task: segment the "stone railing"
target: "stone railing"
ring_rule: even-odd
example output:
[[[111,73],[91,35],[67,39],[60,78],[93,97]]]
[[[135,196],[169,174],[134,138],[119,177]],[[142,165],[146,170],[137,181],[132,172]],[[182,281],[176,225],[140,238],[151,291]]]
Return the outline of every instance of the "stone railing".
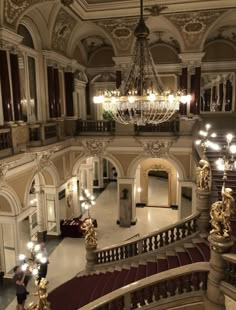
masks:
[[[170,120],[163,123],[157,124],[147,124],[144,126],[139,126],[135,125],[135,134],[138,135],[142,133],[175,133],[179,132],[179,119],[172,119],[174,120]]]
[[[58,127],[58,123],[51,123],[31,124],[29,126],[29,134],[30,144],[31,146],[35,146],[44,145],[57,142],[59,137],[58,131],[59,131]]]
[[[234,254],[223,254],[222,256],[224,260],[225,264],[225,271],[224,275],[225,275],[224,281],[236,287],[236,255]]]
[[[77,135],[86,133],[87,132],[104,133],[112,134],[115,132],[115,128],[116,126],[115,121],[102,121],[104,120],[98,121],[79,120],[77,122],[76,129],[76,133]]]
[[[12,144],[11,146],[11,132],[10,128],[3,128],[1,129],[0,130],[0,151],[5,150],[11,148]]]
[[[168,309],[178,305],[178,299],[181,305],[186,304],[191,304],[198,297],[198,301],[203,301],[203,291],[206,291],[207,287],[207,280],[209,269],[210,269],[209,262],[199,262],[168,270],[148,277],[110,293],[80,308],[80,310],[90,309],[91,310],[95,309],[99,310],[110,309],[137,309],[143,306],[145,306],[149,308],[158,309],[158,305],[162,305],[161,309]]]
[[[89,260],[90,268],[92,263],[91,260],[93,260],[93,265],[100,265],[108,263],[116,262],[137,256],[143,254],[150,253],[155,251],[162,247],[170,245],[175,242],[190,236],[197,231],[197,220],[201,213],[197,213],[190,216],[185,219],[174,224],[140,238],[133,241],[126,242],[121,244],[110,247],[104,248],[100,250],[98,249],[89,254]]]

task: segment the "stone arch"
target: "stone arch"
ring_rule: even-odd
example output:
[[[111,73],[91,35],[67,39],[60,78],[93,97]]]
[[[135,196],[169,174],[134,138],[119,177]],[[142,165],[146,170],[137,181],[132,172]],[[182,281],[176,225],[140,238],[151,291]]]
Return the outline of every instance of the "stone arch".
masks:
[[[42,38],[39,30],[37,26],[34,21],[30,18],[26,16],[24,16],[19,22],[17,26],[17,29],[19,25],[23,25],[29,32],[32,38],[34,46],[34,50],[38,51],[41,50],[42,50]]]
[[[139,164],[144,160],[149,158],[153,158],[152,156],[140,155],[131,162],[128,168],[127,175],[129,177],[135,177],[136,171]],[[171,163],[173,167],[175,167],[176,170],[180,179],[182,180],[186,178],[186,173],[182,165],[172,156],[167,156],[169,157],[160,158],[167,161]]]
[[[162,15],[158,16],[155,16],[149,17],[146,23],[149,29],[150,29],[150,33],[156,31],[154,30],[163,31],[172,34],[173,38],[177,41],[180,49],[180,52],[184,52],[185,48],[183,37],[182,37],[180,32],[178,31],[177,27],[174,26],[172,22],[171,22],[164,16],[160,16]]]
[[[212,32],[220,27],[228,25],[232,23],[235,24],[235,20],[236,12],[235,10],[231,10],[224,13],[214,22],[211,25],[206,31],[203,36],[200,46],[200,50],[202,51],[203,50],[206,43],[207,39]]]
[[[43,185],[49,185],[57,187],[59,186],[60,180],[58,173],[55,166],[54,165],[50,165],[52,166],[45,167],[42,171],[38,173],[35,171],[33,175],[28,179],[27,185],[25,190],[24,199],[24,205],[26,206],[28,201],[31,185],[36,175],[38,175],[40,184]]]
[[[122,167],[118,160],[115,158],[110,154],[105,154],[100,156],[101,157],[105,159],[106,159],[111,162],[116,169],[118,176],[119,177],[120,177],[124,176],[124,172]],[[74,161],[74,162],[72,166],[72,176],[77,175],[77,173],[82,162],[89,157],[98,156],[97,154],[90,154],[86,155],[83,155],[79,157],[77,157]]]
[[[20,214],[21,210],[21,204],[19,199],[17,195],[13,190],[13,189],[8,186],[9,185],[5,185],[1,187],[0,196],[0,204],[1,202],[1,197],[7,203],[9,212],[7,210],[7,212],[3,210],[2,212],[1,209],[0,207],[0,216],[4,215],[11,216],[15,216]]]
[[[68,42],[66,54],[71,58],[73,54],[75,49],[78,44],[78,42],[87,37],[91,35],[96,35],[104,37],[110,42],[113,49],[115,55],[117,55],[118,51],[117,52],[116,47],[111,37],[104,30],[93,23],[89,22],[87,22],[80,27],[80,31],[77,30],[79,25],[77,23],[73,30],[71,34]]]

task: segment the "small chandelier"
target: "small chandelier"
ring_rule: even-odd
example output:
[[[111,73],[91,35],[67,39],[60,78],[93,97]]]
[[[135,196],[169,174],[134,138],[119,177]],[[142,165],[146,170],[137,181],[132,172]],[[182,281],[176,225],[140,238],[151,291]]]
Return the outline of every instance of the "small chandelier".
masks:
[[[186,103],[191,99],[179,90],[175,95],[168,90],[164,90],[162,83],[156,71],[155,66],[149,47],[148,42],[149,30],[145,24],[143,17],[143,0],[140,0],[140,17],[139,22],[135,30],[136,41],[134,59],[126,82],[122,82],[119,89],[112,91],[107,91],[101,92],[98,96],[94,96],[93,100],[95,104],[102,104],[105,111],[109,113],[112,118],[116,121],[123,124],[135,124],[139,125],[152,124],[157,124],[162,123],[170,119],[179,109],[179,102]]]

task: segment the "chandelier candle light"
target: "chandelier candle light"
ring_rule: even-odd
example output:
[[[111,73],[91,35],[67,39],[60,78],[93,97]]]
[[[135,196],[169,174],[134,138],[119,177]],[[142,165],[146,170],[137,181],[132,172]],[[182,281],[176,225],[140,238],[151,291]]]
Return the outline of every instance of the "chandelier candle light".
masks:
[[[150,51],[148,42],[149,30],[144,21],[143,14],[143,0],[140,0],[140,17],[139,22],[135,30],[134,34],[136,38],[135,52],[130,70],[126,82],[122,82],[119,89],[112,91],[105,90],[93,98],[94,104],[102,104],[105,111],[109,113],[114,120],[123,124],[135,124],[139,125],[152,124],[157,124],[165,122],[171,118],[179,108],[179,102],[185,103],[190,102],[191,96],[179,91],[175,94],[168,90],[164,90],[161,80],[156,71],[155,65]]]
[[[81,206],[86,209],[87,209],[89,219],[90,218],[91,218],[89,209],[90,211],[91,206],[96,204],[95,201],[95,197],[91,194],[90,194],[88,189],[82,189],[82,194],[79,199],[81,203]]]
[[[19,254],[19,260],[21,264],[21,267],[22,271],[26,271],[28,268],[35,278],[37,278],[38,274],[39,264],[43,264],[47,262],[47,258],[43,256],[43,255],[40,251],[40,244],[35,244],[35,243],[30,241],[30,242],[27,243],[27,247],[30,251],[30,257],[26,257],[26,255],[24,254]]]
[[[223,171],[223,181],[224,183],[227,179],[227,171],[230,170],[236,169],[236,162],[234,156],[235,153],[236,155],[236,145],[234,144],[232,144],[233,135],[230,133],[229,132],[226,136],[226,140],[227,144],[224,145],[221,152],[221,156],[216,162],[217,168],[222,171]]]
[[[217,136],[216,133],[210,133],[211,124],[206,124],[205,126],[205,130],[200,130],[199,133],[200,137],[201,135],[201,139],[196,140],[195,143],[195,144],[200,146],[203,152],[203,159],[207,158],[206,157],[206,151],[208,147],[216,151],[218,151],[220,150],[220,146],[216,143],[211,141],[209,138],[214,138]]]

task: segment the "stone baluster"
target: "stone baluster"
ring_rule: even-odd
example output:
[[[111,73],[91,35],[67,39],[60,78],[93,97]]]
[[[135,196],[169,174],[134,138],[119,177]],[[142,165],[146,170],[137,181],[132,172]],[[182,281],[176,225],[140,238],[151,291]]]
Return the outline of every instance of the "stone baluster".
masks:
[[[209,222],[210,218],[209,211],[209,204],[210,192],[199,189],[197,189],[196,192],[196,205],[197,211],[201,212],[200,213],[200,217],[197,220],[197,224],[198,230],[202,233],[207,233],[209,228]]]

